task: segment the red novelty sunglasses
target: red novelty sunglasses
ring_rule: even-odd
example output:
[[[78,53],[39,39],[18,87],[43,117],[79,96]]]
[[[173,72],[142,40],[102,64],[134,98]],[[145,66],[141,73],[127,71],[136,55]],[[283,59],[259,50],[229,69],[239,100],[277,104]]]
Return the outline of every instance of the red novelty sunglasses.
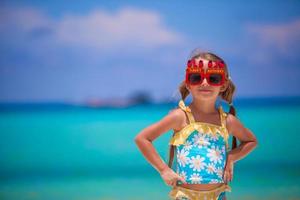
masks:
[[[203,66],[204,64],[204,60],[200,60],[197,64],[194,59],[187,61],[186,76],[186,83],[190,84],[191,85],[197,85],[202,83],[205,77],[209,85],[215,86],[219,86],[224,84],[225,80],[224,62],[222,61],[214,61],[208,60],[206,64],[207,64],[208,68],[205,74]]]
[[[191,85],[197,85],[202,83],[205,77],[208,83],[209,84],[213,86],[219,86],[224,84],[225,80],[225,74],[221,72],[209,72],[205,73],[201,72],[198,72],[194,73],[188,73],[186,76],[186,83],[190,84]]]

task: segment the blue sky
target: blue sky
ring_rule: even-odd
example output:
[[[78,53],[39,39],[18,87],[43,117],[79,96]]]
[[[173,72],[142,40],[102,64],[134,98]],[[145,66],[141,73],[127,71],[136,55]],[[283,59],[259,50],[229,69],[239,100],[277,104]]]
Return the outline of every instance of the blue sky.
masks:
[[[84,102],[92,99],[125,98],[137,91],[148,91],[155,100],[168,99],[176,93],[179,83],[183,80],[186,60],[194,48],[212,51],[224,59],[227,64],[232,78],[237,88],[235,97],[299,96],[300,58],[300,1],[294,1],[230,1],[224,2],[214,1],[70,1],[0,1],[0,102],[57,101]]]

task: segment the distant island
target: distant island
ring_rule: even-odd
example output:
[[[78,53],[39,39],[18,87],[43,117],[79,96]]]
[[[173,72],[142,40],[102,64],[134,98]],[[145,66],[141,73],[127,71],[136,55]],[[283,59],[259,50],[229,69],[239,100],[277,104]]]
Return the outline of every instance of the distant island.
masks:
[[[0,102],[0,111],[23,110],[39,109],[44,110],[53,110],[71,108],[77,107],[82,108],[124,108],[139,105],[157,105],[176,104],[179,99],[174,99],[168,98],[161,100],[158,102],[153,99],[149,92],[142,91],[137,91],[125,98],[115,97],[105,98],[90,98],[81,102],[60,101],[50,102],[33,101],[31,102]],[[264,105],[262,106],[275,105],[300,106],[300,96],[287,96],[283,97],[277,96],[270,97],[243,97],[235,98],[233,104],[236,106],[242,105],[245,106],[251,106]]]

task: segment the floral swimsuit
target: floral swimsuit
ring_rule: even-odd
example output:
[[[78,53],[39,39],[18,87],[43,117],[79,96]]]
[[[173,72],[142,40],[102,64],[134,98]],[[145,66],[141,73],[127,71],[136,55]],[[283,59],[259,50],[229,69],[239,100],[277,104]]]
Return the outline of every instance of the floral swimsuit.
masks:
[[[177,146],[175,151],[176,155],[176,172],[185,179],[188,184],[201,184],[220,183],[224,183],[223,174],[226,162],[228,147],[228,139],[229,135],[225,124],[225,120],[227,115],[223,110],[221,105],[218,109],[221,121],[221,125],[202,122],[196,122],[189,107],[185,105],[183,100],[180,100],[179,107],[184,110],[190,123],[179,131],[175,132],[169,143],[171,145]]]

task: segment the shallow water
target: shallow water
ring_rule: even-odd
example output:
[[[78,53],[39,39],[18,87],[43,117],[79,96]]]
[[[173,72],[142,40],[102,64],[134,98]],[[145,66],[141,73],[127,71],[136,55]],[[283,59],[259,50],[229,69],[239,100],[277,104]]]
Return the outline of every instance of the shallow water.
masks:
[[[121,109],[106,108],[100,109],[93,109],[73,107],[54,109],[43,109],[45,108],[19,110],[13,109],[2,109],[0,113],[0,199],[18,200],[23,199],[76,199],[80,200],[109,199],[146,199],[168,199],[168,193],[171,188],[164,183],[157,172],[149,164],[138,150],[133,140],[135,135],[144,128],[160,119],[170,111],[174,104],[151,106],[147,105]],[[293,106],[285,104],[250,105],[244,104],[236,107],[239,118],[245,126],[254,132],[258,139],[259,145],[250,155],[235,164],[234,179],[231,184],[232,192],[227,194],[229,199],[300,199],[300,145],[298,145],[300,130],[299,122],[300,105]],[[168,141],[172,134],[171,130],[164,134],[153,143],[161,157],[166,160],[168,153]]]

